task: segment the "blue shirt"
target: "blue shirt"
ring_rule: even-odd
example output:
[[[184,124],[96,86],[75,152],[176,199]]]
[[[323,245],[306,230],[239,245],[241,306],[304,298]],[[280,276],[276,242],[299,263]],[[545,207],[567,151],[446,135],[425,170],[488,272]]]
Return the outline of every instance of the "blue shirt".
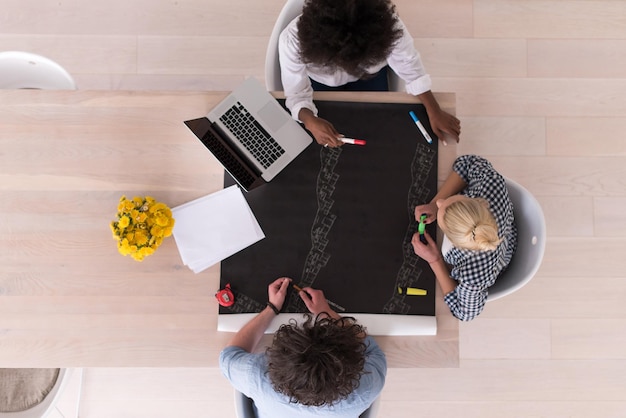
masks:
[[[462,249],[454,247],[444,255],[445,261],[453,266],[449,276],[459,283],[456,289],[444,296],[444,300],[455,317],[465,321],[473,319],[483,310],[488,294],[488,288],[494,284],[498,276],[508,265],[515,251],[517,244],[517,229],[514,221],[513,206],[508,194],[505,180],[492,166],[486,159],[475,155],[465,155],[457,158],[452,168],[468,185],[460,194],[473,198],[483,198],[489,202],[490,209],[495,218],[498,229],[498,236],[503,239],[494,251],[481,251]]]
[[[264,353],[251,354],[239,347],[233,346],[226,347],[220,354],[219,362],[222,373],[236,389],[254,400],[259,418],[285,418],[329,416],[341,418],[356,418],[371,405],[381,392],[383,387],[387,368],[385,355],[372,337],[368,336],[365,340],[366,345],[364,373],[361,377],[359,386],[349,396],[330,407],[326,406],[319,407],[307,406],[296,403],[290,403],[288,397],[275,391],[267,374],[267,360]]]

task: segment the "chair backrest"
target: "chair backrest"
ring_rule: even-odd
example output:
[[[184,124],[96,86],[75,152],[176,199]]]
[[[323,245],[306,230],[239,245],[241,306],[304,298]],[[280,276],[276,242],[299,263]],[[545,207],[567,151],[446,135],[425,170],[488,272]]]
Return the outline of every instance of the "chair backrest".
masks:
[[[389,91],[402,92],[406,93],[406,84],[391,68],[388,72],[389,87]]]
[[[283,89],[281,78],[278,50],[278,43],[279,37],[284,28],[295,18],[301,14],[305,0],[287,0],[280,13],[276,21],[270,37],[266,53],[265,70],[265,80],[266,88],[270,91],[282,91]]]
[[[71,75],[62,67],[57,63],[43,56],[31,53],[18,51],[7,51],[5,52],[0,52],[0,88],[5,89],[40,89],[63,90],[72,90],[76,89],[76,85]]]
[[[41,402],[26,410],[15,412],[0,412],[0,418],[45,418],[52,412],[61,393],[66,383],[68,376],[68,369],[60,368],[57,378],[52,388]]]
[[[489,288],[487,301],[493,301],[517,291],[531,280],[541,265],[545,249],[546,237],[546,227],[544,213],[536,198],[526,189],[514,181],[507,178],[506,182],[509,195],[514,207],[514,212],[518,233],[518,240],[517,249],[508,267],[497,279],[495,284]]]
[[[380,408],[380,395],[379,395],[370,406],[369,408],[362,413],[359,417],[360,418],[375,418],[378,414],[378,412]]]
[[[238,418],[256,418],[253,400],[249,398],[239,391],[235,390],[234,392],[236,416]],[[375,400],[370,407],[359,416],[359,418],[374,418],[377,416],[380,405],[380,396],[375,399]]]
[[[253,400],[245,395],[239,391],[235,389],[234,392],[235,410],[237,418],[256,418]]]

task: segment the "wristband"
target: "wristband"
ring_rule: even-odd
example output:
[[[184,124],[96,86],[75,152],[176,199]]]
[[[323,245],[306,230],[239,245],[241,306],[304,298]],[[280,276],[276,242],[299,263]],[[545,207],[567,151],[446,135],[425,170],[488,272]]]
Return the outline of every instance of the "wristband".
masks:
[[[280,314],[279,313],[279,311],[276,306],[269,301],[267,302],[267,306],[268,306],[273,310],[276,315]]]

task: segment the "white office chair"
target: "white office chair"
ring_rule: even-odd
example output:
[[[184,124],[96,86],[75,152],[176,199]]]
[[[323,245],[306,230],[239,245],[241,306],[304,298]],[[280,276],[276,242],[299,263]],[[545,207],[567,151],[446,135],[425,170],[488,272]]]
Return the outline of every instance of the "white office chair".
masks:
[[[62,369],[3,369],[2,376],[5,384],[8,384],[10,379],[18,384],[16,387],[15,392],[10,395],[16,404],[17,402],[16,398],[20,398],[19,405],[11,405],[11,409],[15,409],[15,406],[22,406],[22,410],[11,412],[0,412],[0,418],[45,418],[53,411],[69,377],[68,369],[60,368]],[[30,377],[33,381],[32,384],[27,381],[21,381]],[[31,375],[32,372],[37,373],[36,377]],[[10,388],[4,388],[5,392],[11,390]],[[55,378],[55,370],[59,370]]]
[[[31,53],[18,51],[7,51],[5,52],[0,52],[0,88],[5,89],[41,89],[64,90],[73,90],[77,88],[74,79],[65,69],[55,62],[43,56]]]
[[[546,236],[546,225],[543,210],[534,196],[524,187],[507,177],[506,182],[510,198],[514,206],[514,212],[518,233],[517,249],[508,267],[497,279],[494,285],[489,288],[487,302],[497,300],[518,290],[528,283],[534,276],[541,264],[545,250]]]
[[[278,43],[279,37],[284,28],[295,18],[301,14],[305,0],[287,0],[280,13],[276,21],[270,37],[266,53],[265,70],[265,80],[267,91],[282,91],[283,89],[281,78],[278,49]]]
[[[249,398],[240,392],[235,389],[235,406],[236,414],[237,418],[256,418],[256,415],[252,399]],[[375,418],[377,414],[380,407],[380,396],[376,398],[376,399],[369,408],[360,415],[359,418]]]
[[[235,409],[237,418],[256,418],[256,414],[254,406],[253,400],[235,389],[234,391]]]

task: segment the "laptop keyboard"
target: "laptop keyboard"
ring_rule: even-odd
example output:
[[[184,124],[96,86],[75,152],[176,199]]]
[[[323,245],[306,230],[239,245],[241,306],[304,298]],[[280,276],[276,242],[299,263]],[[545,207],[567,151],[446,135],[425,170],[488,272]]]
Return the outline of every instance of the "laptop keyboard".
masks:
[[[245,166],[241,164],[210,130],[201,139],[201,140],[230,174],[238,181],[245,190],[249,190],[251,185],[255,182],[256,178],[247,170]]]
[[[256,120],[244,107],[241,103],[238,102],[223,114],[220,120],[241,142],[244,146],[264,168],[267,168],[282,155],[286,152],[265,130]]]

